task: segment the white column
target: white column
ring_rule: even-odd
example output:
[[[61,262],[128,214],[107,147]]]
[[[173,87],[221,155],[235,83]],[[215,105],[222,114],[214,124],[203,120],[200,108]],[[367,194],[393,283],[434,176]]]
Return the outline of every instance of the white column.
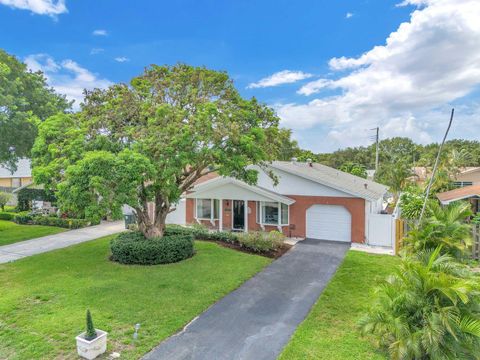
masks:
[[[263,223],[263,206],[262,202],[259,202],[259,206],[260,222],[260,226],[262,230],[265,230],[265,227]]]
[[[247,232],[248,232],[248,200],[244,200],[244,231]]]
[[[223,231],[223,199],[219,199],[219,231]]]
[[[281,221],[281,204],[282,203],[278,202],[278,216],[277,227],[278,231],[282,232]]]

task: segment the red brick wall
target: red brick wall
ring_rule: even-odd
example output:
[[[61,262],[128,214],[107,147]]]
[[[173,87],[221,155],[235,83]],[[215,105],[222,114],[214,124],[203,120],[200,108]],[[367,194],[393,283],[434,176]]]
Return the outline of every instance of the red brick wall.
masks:
[[[365,200],[360,198],[336,197],[304,196],[290,195],[284,195],[297,201],[290,206],[290,224],[295,224],[295,229],[290,230],[290,236],[299,237],[306,237],[306,213],[307,209],[316,204],[341,205],[345,207],[350,212],[352,223],[352,231],[351,236],[352,242],[359,243],[364,243],[365,239]]]
[[[290,206],[290,224],[294,226],[283,226],[282,231],[286,236],[293,237],[306,237],[306,210],[313,205],[319,204],[336,205],[342,205],[350,212],[352,221],[352,232],[351,234],[352,242],[360,243],[364,243],[365,239],[365,200],[358,198],[335,197],[305,196],[289,195],[285,195],[297,201]],[[232,200],[223,200],[223,230],[230,230],[232,222]],[[253,201],[248,201],[249,210],[248,215],[248,227],[249,231],[254,231],[261,230],[260,225],[256,223],[256,203]],[[187,224],[195,224],[194,213],[194,199],[186,199],[186,220]],[[265,225],[265,231],[277,230],[276,226]],[[210,221],[202,221],[203,224],[210,228],[213,227]],[[215,221],[215,228],[218,228],[218,221]]]

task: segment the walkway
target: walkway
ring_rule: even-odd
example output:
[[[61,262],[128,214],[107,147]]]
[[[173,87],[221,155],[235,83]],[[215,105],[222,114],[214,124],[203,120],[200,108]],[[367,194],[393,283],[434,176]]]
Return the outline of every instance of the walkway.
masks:
[[[167,339],[146,356],[142,360],[164,359],[175,360],[185,359],[204,360],[275,360],[301,321],[304,319],[343,259],[351,244],[307,239],[299,243],[289,252],[261,272],[215,304],[188,325],[182,332]]]
[[[124,221],[118,221],[116,222],[105,222],[99,225],[84,228],[28,240],[15,243],[10,245],[0,246],[0,263],[5,263],[13,261],[33,255],[67,247],[76,244],[96,239],[97,238],[125,231]]]

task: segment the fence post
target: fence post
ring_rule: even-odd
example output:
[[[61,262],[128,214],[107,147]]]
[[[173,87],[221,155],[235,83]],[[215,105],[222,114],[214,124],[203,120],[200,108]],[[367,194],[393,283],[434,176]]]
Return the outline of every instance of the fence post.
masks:
[[[398,255],[402,245],[402,240],[404,236],[404,221],[401,219],[395,219],[395,255]]]
[[[477,224],[472,227],[473,246],[472,244],[472,257],[477,260],[479,260],[480,258],[480,224]]]

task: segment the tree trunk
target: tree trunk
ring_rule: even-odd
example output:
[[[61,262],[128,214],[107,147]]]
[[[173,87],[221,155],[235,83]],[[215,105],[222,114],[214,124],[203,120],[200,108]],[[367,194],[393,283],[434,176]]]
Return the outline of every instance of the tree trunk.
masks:
[[[157,207],[154,209],[153,220],[151,215],[148,210],[148,206],[145,206],[144,209],[136,209],[137,217],[137,222],[139,229],[147,239],[156,238],[162,237],[164,234],[166,217],[171,209],[165,203],[163,206]]]
[[[148,239],[154,238],[158,238],[163,236],[164,230],[163,228],[160,228],[154,225],[150,225],[152,226],[147,226],[143,232],[144,236]]]

